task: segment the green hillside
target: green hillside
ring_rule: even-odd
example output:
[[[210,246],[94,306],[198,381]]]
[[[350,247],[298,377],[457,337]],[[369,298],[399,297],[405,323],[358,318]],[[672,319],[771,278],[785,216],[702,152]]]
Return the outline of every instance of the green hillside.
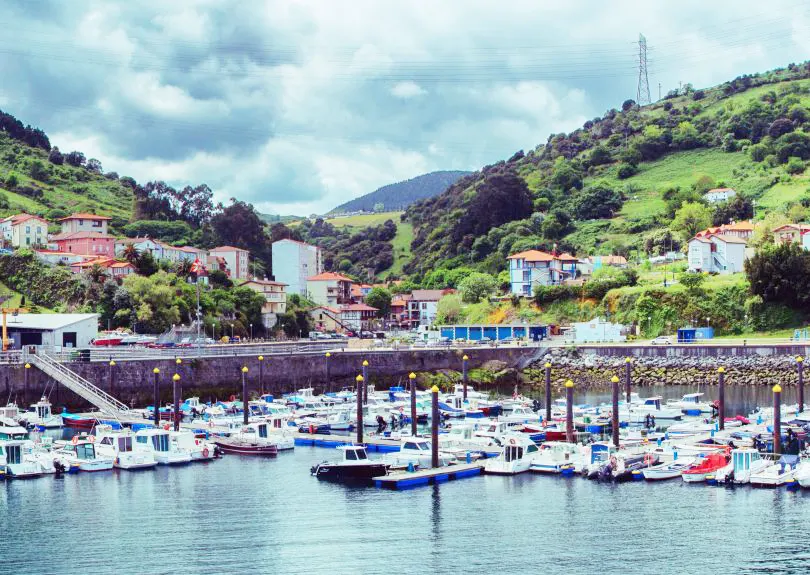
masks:
[[[638,107],[631,99],[569,134],[552,134],[544,144],[460,179],[443,194],[414,204],[406,211],[405,220],[414,225],[413,255],[403,270],[418,281],[438,269],[470,268],[495,274],[505,269],[507,254],[524,249],[558,247],[579,256],[617,254],[640,259],[681,247],[694,231],[693,222],[709,225],[752,217],[770,223],[809,218],[810,178],[805,171],[810,154],[810,65],[806,63],[782,69],[738,78],[713,88],[698,91],[690,86],[646,107]],[[740,197],[728,205],[706,205],[702,194],[714,187],[733,187]]]
[[[0,129],[0,215],[4,216],[23,211],[47,217],[52,220],[76,211],[90,211],[113,217],[113,226],[119,228],[129,220],[132,214],[133,194],[132,189],[121,182],[115,173],[104,174],[93,163],[90,170],[85,166],[71,166],[67,162],[57,165],[49,161],[49,152],[42,148],[34,147],[13,138]]]

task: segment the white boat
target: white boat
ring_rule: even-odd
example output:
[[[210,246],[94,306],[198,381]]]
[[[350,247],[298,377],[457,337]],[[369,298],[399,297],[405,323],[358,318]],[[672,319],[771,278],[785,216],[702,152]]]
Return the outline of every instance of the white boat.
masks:
[[[151,446],[155,459],[159,464],[164,465],[183,464],[191,462],[192,458],[191,453],[187,450],[178,446],[176,442],[171,441],[171,435],[168,429],[149,428],[138,430],[135,434],[135,438],[137,443],[147,446]]]
[[[114,458],[107,456],[102,456],[97,453],[94,442],[88,439],[79,439],[75,436],[72,441],[64,443],[61,447],[53,452],[55,456],[66,469],[87,472],[107,471],[112,469],[114,464]]]
[[[155,467],[157,463],[151,446],[135,441],[135,434],[129,429],[123,429],[119,431],[113,431],[110,425],[102,424],[95,427],[96,438],[96,448],[99,455],[113,458],[113,465],[117,468],[129,470],[143,469]]]
[[[511,475],[518,474],[528,471],[533,463],[537,458],[539,454],[539,447],[527,438],[522,436],[514,436],[508,438],[504,443],[503,453],[500,456],[487,460],[484,469],[487,474]]]
[[[667,402],[667,407],[670,408],[678,409],[687,415],[699,415],[705,413],[711,414],[714,410],[713,405],[709,403],[700,401],[700,398],[705,394],[701,393],[691,393],[687,394],[684,394],[680,400],[674,400],[672,399]]]
[[[0,418],[6,418],[11,420],[15,422],[19,420],[20,414],[18,406],[13,402],[8,404],[4,407],[0,407]]]
[[[797,466],[794,471],[794,478],[799,484],[803,488],[810,488],[810,460],[806,459],[802,459],[800,463]]]
[[[32,442],[26,439],[20,440],[9,439],[5,440],[0,440],[0,470],[4,472],[7,478],[27,478],[38,477],[44,473],[38,462],[30,458],[25,457],[27,445]]]
[[[562,442],[547,442],[539,445],[539,452],[533,459],[530,465],[530,471],[541,473],[560,473],[565,469],[569,468],[576,472],[581,471],[584,460],[584,451],[580,445],[574,443]]]
[[[644,417],[648,414],[657,421],[662,420],[670,421],[677,420],[681,420],[683,416],[681,409],[670,407],[662,407],[662,397],[649,397],[637,404],[631,404],[626,412],[630,415],[640,415]],[[622,412],[620,408],[620,416]]]
[[[694,462],[694,458],[686,457],[662,463],[641,469],[645,480],[650,481],[673,479],[681,476],[683,472],[691,467]]]
[[[424,438],[414,437],[402,439],[400,443],[400,451],[389,453],[383,459],[384,462],[392,466],[406,466],[411,465],[429,469],[432,465],[432,447],[430,441]],[[439,451],[439,466],[445,466],[455,461],[455,457],[448,453]]]
[[[799,457],[795,455],[782,455],[778,461],[755,473],[751,473],[749,481],[752,486],[759,487],[776,487],[787,484],[792,482],[794,478],[794,472],[799,462]]]
[[[26,425],[34,427],[44,428],[48,429],[53,428],[61,428],[63,425],[62,415],[52,413],[52,404],[43,396],[40,401],[32,405],[29,410],[20,415],[20,421],[24,421]]]
[[[729,464],[715,472],[715,479],[718,484],[744,484],[749,482],[752,474],[758,474],[774,462],[770,460],[763,459],[757,450],[749,448],[738,448],[731,451],[731,460]]]
[[[0,416],[0,442],[7,442],[6,461],[13,461],[6,470],[6,475],[10,477],[31,477],[43,474],[50,474],[56,471],[53,464],[53,458],[49,450],[45,449],[41,443],[36,443],[30,439],[28,431],[9,418]],[[50,438],[43,439],[50,444]],[[4,464],[0,463],[0,468]]]
[[[281,427],[282,421],[280,418],[274,418],[269,421],[265,420],[256,422],[251,422],[246,426],[241,424],[232,428],[231,436],[246,442],[253,443],[260,446],[268,446],[275,445],[279,451],[285,450],[294,449],[294,439],[292,435],[287,432]]]
[[[472,385],[468,384],[467,387],[467,399],[470,400],[476,399],[477,400],[487,400],[489,396],[488,394],[479,392],[474,389]],[[459,384],[455,384],[454,389],[454,395],[458,396],[463,398],[463,393],[464,387],[463,383]]]
[[[690,420],[676,423],[666,428],[666,430],[669,435],[683,435],[706,434],[716,430],[719,427],[714,423],[707,420]]]
[[[541,418],[540,414],[536,413],[529,406],[515,406],[509,413],[498,417],[499,421],[504,421],[512,423],[539,423]]]

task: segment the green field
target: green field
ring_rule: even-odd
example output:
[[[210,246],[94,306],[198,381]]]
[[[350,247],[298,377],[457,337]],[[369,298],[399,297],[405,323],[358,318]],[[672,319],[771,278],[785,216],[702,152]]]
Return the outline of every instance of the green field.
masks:
[[[399,211],[393,211],[391,212],[384,212],[369,214],[362,214],[347,216],[328,218],[326,221],[336,227],[347,227],[360,228],[379,225],[390,219],[399,224],[400,217],[403,212]]]
[[[414,234],[413,225],[408,222],[397,222],[397,233],[392,242],[394,258],[394,262],[393,266],[381,274],[382,279],[392,276],[398,276],[402,274],[403,267],[411,258],[411,251],[410,247]]]
[[[765,192],[760,199],[757,200],[757,208],[772,209],[778,208],[787,203],[798,201],[810,188],[810,179],[806,176],[795,177],[788,183],[779,182]]]

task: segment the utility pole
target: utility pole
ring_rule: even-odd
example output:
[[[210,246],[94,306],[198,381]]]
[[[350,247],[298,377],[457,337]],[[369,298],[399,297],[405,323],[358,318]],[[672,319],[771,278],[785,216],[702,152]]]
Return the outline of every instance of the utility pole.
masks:
[[[662,85],[660,81],[658,84],[658,91],[659,95],[658,99],[661,100],[662,96]]]

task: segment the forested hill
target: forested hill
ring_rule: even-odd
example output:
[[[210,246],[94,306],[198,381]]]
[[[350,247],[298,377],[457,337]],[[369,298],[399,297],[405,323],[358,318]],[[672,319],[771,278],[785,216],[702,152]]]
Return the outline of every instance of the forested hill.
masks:
[[[764,73],[740,77],[710,89],[695,89],[689,84],[649,106],[639,107],[631,99],[569,134],[552,134],[544,144],[462,178],[443,193],[410,206],[403,218],[414,225],[412,257],[404,270],[420,282],[421,271],[466,267],[494,273],[504,270],[508,254],[529,248],[550,249],[555,245],[578,256],[608,254],[642,257],[681,247],[695,232],[709,225],[752,217],[754,205],[762,231],[783,222],[810,219],[810,182],[805,170],[810,151],[810,62]],[[709,188],[733,187],[739,196],[728,204],[709,205],[702,196]],[[769,234],[759,231],[754,241],[767,241]]]
[[[330,213],[348,213],[360,211],[374,211],[376,205],[377,211],[396,211],[405,209],[416,201],[435,196],[443,192],[460,178],[470,173],[463,171],[435,171],[400,182],[383,186],[375,191],[345,203],[333,209]]]

